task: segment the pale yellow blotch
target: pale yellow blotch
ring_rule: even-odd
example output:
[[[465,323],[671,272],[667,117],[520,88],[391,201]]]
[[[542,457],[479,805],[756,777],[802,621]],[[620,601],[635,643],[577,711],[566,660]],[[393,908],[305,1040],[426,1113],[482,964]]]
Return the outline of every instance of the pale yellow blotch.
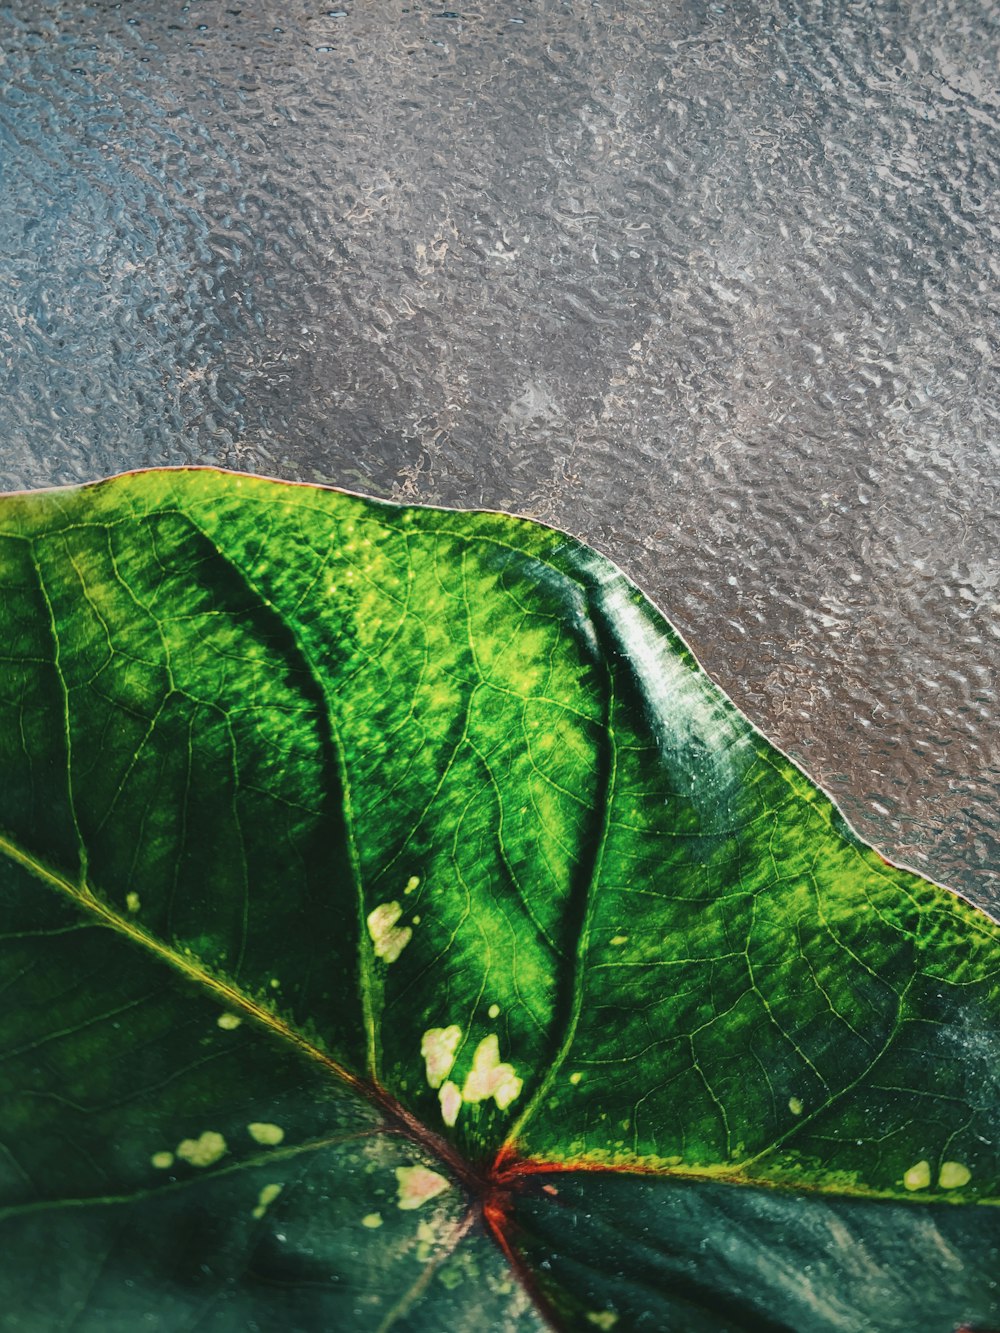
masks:
[[[260,1191],[257,1205],[252,1212],[252,1216],[256,1219],[262,1218],[270,1205],[280,1194],[283,1188],[282,1184],[267,1184]]]
[[[369,1229],[377,1229],[383,1225],[383,1219],[380,1213],[376,1212],[365,1215],[361,1220],[361,1225]]]
[[[436,1247],[441,1242],[437,1231],[432,1223],[421,1219],[418,1223],[417,1236],[418,1244],[416,1252],[416,1257],[419,1263],[427,1263],[431,1258]]]
[[[616,1325],[619,1319],[619,1315],[611,1311],[603,1311],[601,1312],[590,1312],[586,1315],[588,1322],[607,1333]]]
[[[157,1169],[164,1170],[172,1166],[174,1162],[174,1154],[168,1151],[160,1151],[153,1154],[150,1160],[153,1167]]]
[[[280,980],[276,977],[271,978],[269,984],[272,989],[276,989],[280,988]]]
[[[490,1019],[496,1019],[500,1013],[500,1008],[498,1004],[494,1003],[489,1006],[488,1015]]]
[[[964,1164],[947,1160],[941,1166],[939,1176],[939,1186],[944,1189],[951,1189],[960,1188],[968,1184],[971,1178],[971,1170]]]
[[[454,1024],[444,1028],[432,1028],[424,1032],[421,1042],[421,1055],[425,1060],[427,1082],[431,1088],[439,1088],[451,1071],[462,1036],[461,1028]]]
[[[247,1129],[252,1138],[259,1144],[266,1146],[276,1146],[283,1141],[285,1134],[284,1130],[276,1124],[264,1122],[253,1122],[247,1125]]]
[[[450,1182],[443,1176],[423,1166],[395,1168],[398,1187],[397,1205],[402,1210],[413,1210],[450,1188]]]
[[[519,1095],[524,1084],[516,1074],[512,1065],[500,1061],[498,1037],[491,1033],[479,1043],[474,1056],[472,1069],[467,1076],[462,1092],[464,1102],[476,1103],[493,1097],[499,1109],[506,1109]]]
[[[129,912],[136,913],[140,910],[141,904],[141,900],[139,894],[131,890],[126,896],[126,905]]]
[[[801,1099],[795,1096],[789,1097],[788,1106],[789,1110],[793,1115],[798,1116],[803,1113],[804,1105]]]
[[[622,945],[628,941],[628,936],[623,934],[617,934],[610,939],[610,944],[616,946]]]
[[[412,930],[409,926],[399,927],[397,923],[402,914],[401,903],[394,901],[380,904],[367,916],[367,925],[376,956],[390,964],[397,960],[412,935]]]
[[[404,892],[407,894],[411,894],[419,887],[420,881],[420,877],[415,875],[410,877],[405,887]]]
[[[456,1122],[463,1100],[461,1091],[453,1081],[449,1080],[444,1083],[439,1092],[439,1099],[443,1121],[449,1127],[453,1127]]]
[[[908,1169],[903,1176],[903,1185],[907,1190],[912,1192],[928,1188],[931,1182],[931,1169],[928,1161],[922,1160]]]
[[[582,1078],[582,1073],[578,1071],[570,1074],[569,1077],[569,1082],[575,1086],[581,1082]]]
[[[185,1139],[177,1147],[176,1156],[197,1167],[207,1167],[219,1160],[227,1151],[227,1145],[223,1136],[216,1131],[205,1131],[196,1139]]]
[[[234,1030],[240,1026],[242,1021],[241,1017],[235,1014],[229,1013],[222,1013],[217,1020],[217,1026],[221,1029],[228,1031]]]

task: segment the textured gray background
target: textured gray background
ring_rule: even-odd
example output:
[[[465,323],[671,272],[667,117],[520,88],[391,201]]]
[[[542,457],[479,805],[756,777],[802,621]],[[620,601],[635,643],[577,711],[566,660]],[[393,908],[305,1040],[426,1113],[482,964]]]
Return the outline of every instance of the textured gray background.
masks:
[[[769,735],[801,760],[876,844],[998,908],[997,746],[993,717],[998,651],[998,179],[1000,175],[998,10],[984,1],[729,4],[520,0],[456,9],[373,0],[342,10],[308,0],[0,6],[0,486],[72,482],[143,464],[204,462],[338,484],[378,495],[512,510],[563,525],[612,556],[663,606],[718,681]]]

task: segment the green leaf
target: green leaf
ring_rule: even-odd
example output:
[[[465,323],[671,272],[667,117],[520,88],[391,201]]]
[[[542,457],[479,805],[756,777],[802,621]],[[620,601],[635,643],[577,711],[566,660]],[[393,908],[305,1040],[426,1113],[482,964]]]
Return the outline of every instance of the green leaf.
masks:
[[[858,840],[826,797],[725,699],[656,610],[607,561],[559,532],[501,515],[402,508],[349,495],[204,470],[134,474],[89,487],[0,500],[0,990],[0,1325],[11,1330],[449,1329],[931,1330],[1000,1321],[1000,927],[956,895],[886,861]]]

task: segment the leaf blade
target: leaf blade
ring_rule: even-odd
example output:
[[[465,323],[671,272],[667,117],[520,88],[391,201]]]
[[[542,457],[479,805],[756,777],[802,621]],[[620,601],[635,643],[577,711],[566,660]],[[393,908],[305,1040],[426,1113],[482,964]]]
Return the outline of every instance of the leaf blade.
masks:
[[[251,1019],[287,1054],[297,1049],[371,1109],[382,1137],[404,1138],[468,1221],[468,1200],[482,1213],[457,1250],[484,1244],[486,1222],[508,1252],[544,1257],[526,1183],[610,1165],[631,1189],[763,1185],[914,1202],[963,1200],[955,1227],[967,1247],[999,1178],[988,1129],[998,1107],[1000,932],[982,913],[861,845],[824,796],[721,696],[668,625],[608,562],[561,534],[503,516],[406,510],[341,494],[206,472],[131,476],[85,490],[0,503],[0,566],[14,651],[0,660],[0,744],[9,781],[0,800],[2,891],[32,898],[16,877],[27,869],[101,924],[103,934],[195,983],[226,1020]],[[188,1125],[146,1152],[212,1174],[230,1133],[203,1122]],[[575,1305],[567,1257],[561,1286],[528,1274],[540,1309],[512,1303],[512,1323],[543,1319],[547,1301],[580,1328],[602,1311]],[[421,1273],[370,1320],[423,1321],[442,1291]],[[112,990],[88,1027],[114,1050],[113,1023],[143,1013],[144,994]],[[34,905],[11,938],[73,940],[81,921],[39,926]],[[47,580],[34,595],[24,562],[29,539]],[[243,1117],[265,1137],[278,1124],[263,1105]],[[456,1287],[472,1305],[485,1298],[470,1269]],[[874,1201],[866,1224],[879,1234],[890,1214]],[[42,634],[55,621],[66,642],[46,650]],[[264,1224],[279,1197],[256,1196]]]

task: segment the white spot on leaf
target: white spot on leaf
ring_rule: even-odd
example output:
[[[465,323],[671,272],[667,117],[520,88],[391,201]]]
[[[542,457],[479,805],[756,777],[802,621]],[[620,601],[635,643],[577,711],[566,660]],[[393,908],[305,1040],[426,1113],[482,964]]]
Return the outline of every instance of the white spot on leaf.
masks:
[[[400,927],[396,924],[403,913],[400,903],[394,901],[380,904],[367,916],[367,925],[376,956],[390,964],[396,961],[413,934],[410,926]]]
[[[411,894],[419,887],[420,881],[418,876],[415,875],[410,877],[405,887],[404,892],[407,894]]]
[[[427,1082],[431,1088],[439,1088],[450,1072],[454,1063],[456,1053],[462,1038],[461,1028],[454,1024],[444,1028],[429,1028],[423,1035],[421,1043],[421,1054],[425,1061]]]
[[[259,1144],[267,1146],[276,1146],[284,1140],[284,1130],[276,1124],[264,1122],[251,1122],[247,1127],[249,1134]]]
[[[968,1184],[971,1178],[971,1170],[964,1164],[947,1160],[941,1166],[939,1176],[939,1186],[944,1189],[951,1189],[960,1188]]]
[[[923,1160],[908,1168],[903,1177],[903,1185],[907,1190],[912,1192],[928,1188],[931,1182],[931,1169],[928,1161]]]
[[[185,1139],[177,1147],[176,1156],[197,1167],[207,1167],[221,1158],[227,1151],[227,1145],[223,1136],[215,1131],[205,1131],[196,1139]]]
[[[440,1088],[439,1097],[443,1121],[449,1127],[453,1127],[456,1122],[463,1100],[461,1091],[453,1081],[449,1080]]]
[[[607,1333],[616,1325],[619,1319],[619,1315],[611,1311],[602,1311],[600,1312],[590,1312],[586,1315],[588,1322]]]
[[[235,1014],[229,1013],[222,1013],[217,1020],[218,1028],[228,1031],[234,1030],[240,1026],[242,1021],[241,1017]]]
[[[418,1223],[417,1232],[418,1244],[416,1254],[418,1262],[425,1264],[429,1262],[435,1251],[441,1243],[441,1237],[438,1230],[431,1221],[420,1219]]]
[[[496,1019],[500,1013],[500,1008],[498,1004],[494,1003],[489,1006],[488,1013],[490,1019]]]
[[[464,1102],[474,1103],[493,1098],[500,1109],[506,1109],[519,1095],[524,1084],[516,1074],[512,1065],[500,1061],[498,1037],[491,1033],[479,1043],[474,1056],[472,1068],[467,1077],[462,1092]]]
[[[398,1207],[402,1210],[413,1210],[450,1188],[450,1182],[443,1176],[423,1166],[395,1168],[398,1187]]]
[[[256,1219],[262,1218],[270,1205],[280,1194],[283,1188],[282,1184],[267,1184],[260,1191],[257,1206],[253,1209],[252,1216]]]

